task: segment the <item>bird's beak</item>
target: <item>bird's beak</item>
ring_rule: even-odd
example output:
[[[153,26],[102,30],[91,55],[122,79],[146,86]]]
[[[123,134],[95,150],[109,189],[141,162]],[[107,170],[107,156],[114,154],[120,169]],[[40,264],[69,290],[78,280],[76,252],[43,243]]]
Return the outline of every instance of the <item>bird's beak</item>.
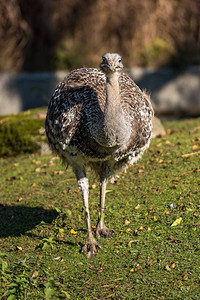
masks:
[[[108,65],[108,68],[113,72],[114,71],[114,67],[113,63],[112,63]]]

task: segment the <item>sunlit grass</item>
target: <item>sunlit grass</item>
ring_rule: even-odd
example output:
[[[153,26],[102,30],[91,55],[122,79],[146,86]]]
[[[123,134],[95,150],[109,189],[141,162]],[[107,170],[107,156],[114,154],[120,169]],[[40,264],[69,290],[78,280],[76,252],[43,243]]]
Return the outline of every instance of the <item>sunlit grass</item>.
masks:
[[[7,290],[7,295],[15,295],[15,299],[145,299],[199,299],[200,279],[200,244],[199,240],[200,194],[199,190],[200,179],[199,153],[200,149],[200,119],[187,120],[165,123],[167,133],[165,137],[152,140],[150,148],[139,162],[129,169],[126,174],[122,173],[114,184],[109,183],[107,188],[105,218],[106,225],[116,231],[112,239],[100,239],[101,248],[93,259],[89,260],[80,251],[85,241],[86,231],[82,202],[75,178],[70,168],[66,169],[55,156],[24,155],[17,157],[0,159],[1,178],[0,183],[1,202],[0,207],[0,250],[4,255],[0,256],[1,280],[1,297]],[[99,196],[98,183],[88,169],[90,184],[90,199],[91,219],[94,230],[97,222]],[[175,226],[170,226],[177,220],[181,221]]]

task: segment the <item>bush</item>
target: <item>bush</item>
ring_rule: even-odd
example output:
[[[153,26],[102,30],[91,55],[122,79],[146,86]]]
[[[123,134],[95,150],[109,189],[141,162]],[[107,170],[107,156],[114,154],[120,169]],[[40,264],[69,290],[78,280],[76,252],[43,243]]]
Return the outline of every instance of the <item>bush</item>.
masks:
[[[55,69],[73,69],[84,65],[96,67],[99,63],[99,58],[105,51],[118,52],[126,59],[125,66],[141,65],[168,66],[192,64],[199,64],[200,60],[200,9],[199,0],[173,0],[169,1],[163,0],[151,0],[145,1],[131,0],[127,1],[77,0],[58,0],[46,1],[38,0],[34,1],[26,0],[0,0],[0,39],[2,43],[0,50],[0,71],[42,71]]]

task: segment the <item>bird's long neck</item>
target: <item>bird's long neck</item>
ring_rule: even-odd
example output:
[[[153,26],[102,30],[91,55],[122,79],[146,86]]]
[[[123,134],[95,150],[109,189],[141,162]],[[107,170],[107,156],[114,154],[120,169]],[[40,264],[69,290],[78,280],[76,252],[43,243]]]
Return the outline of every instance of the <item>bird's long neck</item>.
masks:
[[[110,118],[114,119],[113,118],[115,119],[116,113],[118,113],[119,110],[121,110],[121,99],[120,95],[119,78],[119,74],[116,72],[113,73],[113,74],[108,77],[106,77],[106,101],[104,113],[106,119],[107,116],[109,121]]]
[[[100,132],[100,136],[98,137],[100,144],[109,147],[121,146],[127,142],[130,136],[130,128],[127,120],[122,109],[120,92],[119,79],[120,74],[114,71],[111,75],[106,77],[106,100]]]

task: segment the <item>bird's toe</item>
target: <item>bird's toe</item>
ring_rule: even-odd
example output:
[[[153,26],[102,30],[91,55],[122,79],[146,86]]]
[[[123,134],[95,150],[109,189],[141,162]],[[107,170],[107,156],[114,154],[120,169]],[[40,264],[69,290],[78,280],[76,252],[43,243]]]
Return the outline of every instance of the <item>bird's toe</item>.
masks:
[[[103,225],[101,221],[101,223],[99,222],[98,226],[97,224],[96,233],[96,238],[100,238],[100,236],[102,236],[106,238],[112,238],[112,235],[115,231],[112,229],[107,228],[103,222]]]
[[[101,248],[101,246],[96,240],[94,237],[90,238],[87,237],[85,245],[82,248],[82,252],[87,252],[88,249],[88,251],[87,258],[91,258],[95,255],[97,246],[99,248]]]

